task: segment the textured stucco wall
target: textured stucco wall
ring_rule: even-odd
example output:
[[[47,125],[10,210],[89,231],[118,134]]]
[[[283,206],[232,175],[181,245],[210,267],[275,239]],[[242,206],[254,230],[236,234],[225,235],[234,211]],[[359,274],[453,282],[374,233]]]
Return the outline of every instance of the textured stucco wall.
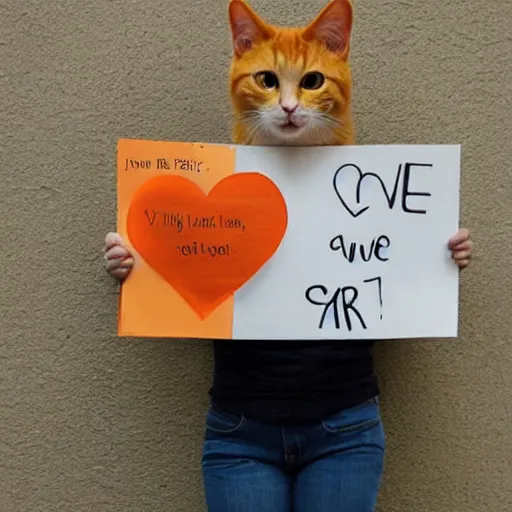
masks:
[[[204,511],[199,464],[204,411],[210,379],[211,356],[209,343],[116,339],[117,289],[104,273],[100,250],[105,232],[115,226],[115,148],[118,137],[229,142],[225,79],[230,50],[225,1],[190,0],[1,0],[0,9],[0,512],[161,512]],[[356,118],[360,143],[463,143],[462,222],[473,230],[477,256],[461,282],[461,336],[457,341],[397,342],[379,344],[377,352],[389,449],[380,510],[387,512],[510,512],[512,508],[512,314],[511,254],[512,194],[512,87],[510,26],[512,7],[510,0],[357,1],[353,46]],[[324,2],[257,0],[253,4],[277,23],[301,23],[313,16]]]

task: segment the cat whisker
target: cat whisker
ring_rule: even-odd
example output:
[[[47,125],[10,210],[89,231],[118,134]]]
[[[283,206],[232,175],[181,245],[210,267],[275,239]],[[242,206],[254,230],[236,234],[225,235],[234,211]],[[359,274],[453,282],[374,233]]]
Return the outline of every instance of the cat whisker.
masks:
[[[327,114],[315,112],[310,118],[309,125],[311,132],[323,142],[328,144],[332,139],[333,130],[341,126],[341,121]]]
[[[243,144],[249,144],[253,140],[257,133],[265,131],[265,125],[262,118],[262,112],[259,110],[249,110],[236,114],[234,117],[237,122],[242,124],[245,126],[246,134],[246,139]]]
[[[257,134],[262,132],[266,132],[266,126],[259,112],[257,112],[250,116],[246,119],[245,123],[247,130],[247,134],[249,141],[255,138]]]

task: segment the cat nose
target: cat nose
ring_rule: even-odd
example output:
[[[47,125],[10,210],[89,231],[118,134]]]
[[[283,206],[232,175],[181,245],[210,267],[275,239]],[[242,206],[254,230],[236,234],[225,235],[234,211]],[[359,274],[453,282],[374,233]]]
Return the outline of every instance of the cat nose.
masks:
[[[296,103],[294,104],[286,102],[281,102],[281,106],[284,111],[288,114],[292,114],[297,108],[298,104]]]

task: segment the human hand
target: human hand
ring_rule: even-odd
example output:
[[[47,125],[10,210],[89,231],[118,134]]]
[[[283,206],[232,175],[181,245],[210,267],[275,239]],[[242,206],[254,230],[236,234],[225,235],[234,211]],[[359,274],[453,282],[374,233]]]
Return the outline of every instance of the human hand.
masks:
[[[452,258],[459,267],[460,269],[464,269],[470,264],[473,251],[473,243],[471,239],[469,230],[465,228],[461,228],[451,237],[448,243],[448,246],[452,254]]]
[[[128,248],[126,247],[122,238],[118,233],[110,232],[106,235],[103,251],[106,264],[106,269],[109,275],[121,281],[127,277],[133,267],[134,261],[133,257]]]

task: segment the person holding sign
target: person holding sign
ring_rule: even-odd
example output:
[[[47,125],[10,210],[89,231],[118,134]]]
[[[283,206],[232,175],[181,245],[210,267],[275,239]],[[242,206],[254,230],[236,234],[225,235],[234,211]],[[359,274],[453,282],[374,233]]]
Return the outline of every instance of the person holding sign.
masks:
[[[375,509],[383,467],[385,439],[379,406],[379,390],[373,365],[371,340],[218,340],[214,341],[215,366],[210,408],[207,415],[202,464],[208,510],[214,512],[370,512]],[[350,110],[351,77],[348,56],[353,13],[349,0],[332,0],[306,28],[284,29],[266,24],[243,0],[231,0],[229,10],[234,52],[231,70],[231,93],[234,111],[233,143],[244,145],[318,146],[327,145],[352,145],[355,139]],[[123,282],[130,274],[135,259],[119,233],[108,233],[105,240],[104,253],[108,274]],[[455,265],[463,270],[471,261],[473,246],[468,229],[459,229],[447,243]]]

